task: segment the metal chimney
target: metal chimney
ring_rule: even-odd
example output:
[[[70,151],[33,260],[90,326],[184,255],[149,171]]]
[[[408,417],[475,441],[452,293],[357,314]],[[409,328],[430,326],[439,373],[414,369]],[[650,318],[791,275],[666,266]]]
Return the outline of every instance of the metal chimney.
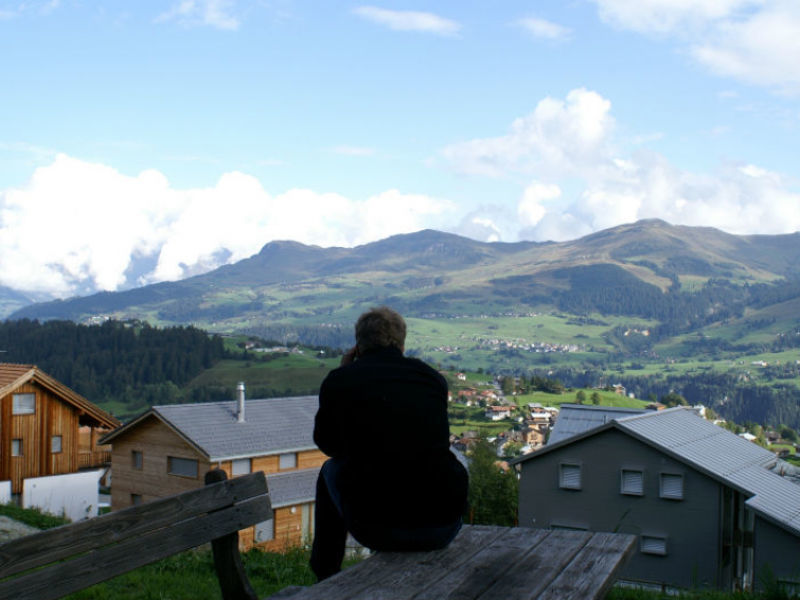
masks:
[[[241,423],[245,423],[245,386],[244,382],[239,382],[237,385],[238,411],[237,409],[238,417],[237,422]]]

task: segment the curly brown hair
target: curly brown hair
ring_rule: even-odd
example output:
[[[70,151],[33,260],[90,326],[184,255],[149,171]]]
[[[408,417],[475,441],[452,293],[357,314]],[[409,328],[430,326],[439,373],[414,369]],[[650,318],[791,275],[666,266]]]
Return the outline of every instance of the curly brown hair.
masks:
[[[403,351],[406,334],[406,323],[400,314],[386,306],[380,306],[363,313],[358,319],[355,325],[355,336],[359,353],[364,354],[384,348],[392,347]]]

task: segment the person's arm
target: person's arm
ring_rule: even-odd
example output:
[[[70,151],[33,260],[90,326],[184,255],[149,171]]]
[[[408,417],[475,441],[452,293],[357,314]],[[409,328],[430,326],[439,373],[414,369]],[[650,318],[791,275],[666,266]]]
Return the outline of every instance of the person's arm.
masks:
[[[314,443],[327,455],[333,457],[342,456],[345,448],[342,402],[337,401],[338,395],[335,391],[336,387],[330,374],[322,383],[319,395],[319,408],[315,418],[315,425],[313,435]]]

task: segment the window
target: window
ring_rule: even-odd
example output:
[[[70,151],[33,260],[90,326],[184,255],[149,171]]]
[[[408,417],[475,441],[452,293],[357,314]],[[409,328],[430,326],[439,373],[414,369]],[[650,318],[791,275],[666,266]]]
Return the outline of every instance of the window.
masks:
[[[131,495],[131,505],[133,506],[137,506],[142,504],[143,502],[142,495],[133,493]]]
[[[279,470],[296,468],[297,464],[297,453],[287,453],[285,454],[281,454],[279,458]]]
[[[251,473],[251,459],[238,459],[232,461],[232,476],[234,477]]]
[[[35,414],[35,393],[21,393],[19,394],[13,394],[12,415],[18,415]]]
[[[11,439],[11,457],[18,457],[23,456],[22,439]]]
[[[133,450],[131,454],[132,464],[132,468],[136,470],[142,470],[143,466],[143,454],[141,451]]]
[[[51,439],[51,454],[62,453],[62,435],[54,435]]]
[[[622,469],[621,476],[620,493],[628,495],[643,495],[643,472],[639,470]]]
[[[189,459],[169,456],[168,459],[168,474],[193,478],[198,478],[198,461],[195,459]]]
[[[255,529],[255,542],[260,543],[273,540],[275,536],[274,527],[274,519],[269,519],[256,524]]]
[[[682,500],[684,496],[683,476],[679,474],[674,474],[662,473],[660,476],[660,497],[665,499]]]
[[[667,541],[666,537],[642,535],[640,539],[640,552],[646,554],[663,555],[662,556],[667,554]]]
[[[581,490],[581,465],[577,464],[559,464],[559,488]]]

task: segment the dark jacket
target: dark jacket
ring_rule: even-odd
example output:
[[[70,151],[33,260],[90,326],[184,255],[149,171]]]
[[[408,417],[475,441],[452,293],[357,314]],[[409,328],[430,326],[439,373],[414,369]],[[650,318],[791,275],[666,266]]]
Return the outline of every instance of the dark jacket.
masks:
[[[441,375],[422,361],[404,357],[399,350],[389,348],[362,356],[353,363],[331,371],[322,384],[319,397],[320,403],[315,422],[314,439],[319,448],[329,456],[344,459],[340,489],[342,500],[359,520],[368,523],[405,527],[445,525],[457,520],[464,510],[467,494],[467,472],[449,450],[449,428],[447,414],[447,383]]]

